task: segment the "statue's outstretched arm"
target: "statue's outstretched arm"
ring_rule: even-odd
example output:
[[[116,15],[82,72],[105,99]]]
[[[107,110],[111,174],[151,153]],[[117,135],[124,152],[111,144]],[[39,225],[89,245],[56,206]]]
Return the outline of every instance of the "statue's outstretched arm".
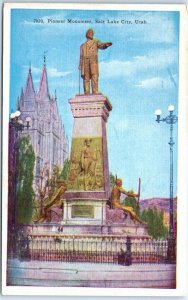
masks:
[[[120,192],[126,195],[129,193],[124,189],[121,187],[119,187]]]
[[[133,197],[138,197],[138,194],[131,193],[126,191],[126,190],[121,187],[119,187],[119,189],[121,192],[122,193],[126,195],[126,196]]]
[[[99,41],[97,41],[97,46],[98,48],[103,50],[107,48],[113,44],[110,42],[103,43]]]

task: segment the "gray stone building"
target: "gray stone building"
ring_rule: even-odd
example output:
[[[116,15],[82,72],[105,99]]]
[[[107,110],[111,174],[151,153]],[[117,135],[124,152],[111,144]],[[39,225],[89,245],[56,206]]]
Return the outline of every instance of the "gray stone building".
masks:
[[[49,92],[46,63],[44,58],[44,63],[39,86],[39,90],[35,91],[32,77],[31,66],[29,69],[25,89],[21,91],[21,94],[18,100],[18,106],[21,113],[21,118],[24,123],[27,116],[31,117],[30,127],[29,130],[25,129],[20,133],[21,136],[26,135],[30,135],[35,154],[34,186],[36,192],[36,187],[39,185],[42,174],[44,174],[44,170],[49,170],[49,174],[51,174],[55,165],[58,165],[61,171],[65,160],[68,156],[69,148],[68,139],[59,113],[56,95],[52,97]]]

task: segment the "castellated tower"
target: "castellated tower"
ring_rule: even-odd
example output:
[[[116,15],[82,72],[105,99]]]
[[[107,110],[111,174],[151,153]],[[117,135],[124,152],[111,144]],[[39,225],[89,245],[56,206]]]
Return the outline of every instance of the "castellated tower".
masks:
[[[23,122],[27,116],[31,116],[31,122],[29,130],[25,129],[20,134],[21,136],[30,135],[35,154],[34,184],[35,192],[38,185],[39,185],[40,179],[45,170],[49,170],[50,175],[51,174],[55,165],[58,165],[61,170],[65,160],[68,156],[69,149],[68,140],[58,109],[57,99],[56,95],[52,97],[49,92],[46,63],[45,56],[38,93],[34,89],[31,67],[29,69],[26,83],[25,90],[22,89],[18,102],[19,109],[22,115]]]

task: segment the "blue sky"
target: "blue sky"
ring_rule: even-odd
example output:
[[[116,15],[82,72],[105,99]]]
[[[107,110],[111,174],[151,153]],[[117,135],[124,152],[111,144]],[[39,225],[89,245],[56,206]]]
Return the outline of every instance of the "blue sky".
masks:
[[[70,11],[66,10],[14,9],[11,15],[11,50],[10,109],[15,110],[17,98],[20,94],[21,88],[25,86],[30,61],[35,89],[38,90],[40,77],[43,64],[43,53],[46,52],[49,87],[51,95],[57,90],[59,110],[65,125],[66,131],[71,142],[73,119],[68,101],[78,93],[79,81],[79,75],[78,70],[80,45],[85,41],[85,31],[91,27],[95,30],[95,38],[104,41],[111,41],[113,46],[104,51],[99,51],[100,70],[99,85],[99,90],[108,97],[113,106],[107,125],[108,137],[108,146],[110,171],[123,179],[123,184],[126,189],[133,189],[137,192],[139,176],[142,182],[141,193],[141,199],[153,197],[169,197],[169,125],[155,122],[154,111],[160,107],[165,117],[168,113],[168,105],[172,103],[175,107],[175,113],[178,114],[178,79],[179,27],[179,12],[138,11],[98,11],[94,10],[82,11],[74,10]],[[174,147],[174,176],[175,182],[174,193],[176,197],[176,177],[177,143]],[[79,20],[90,20],[91,24],[68,23],[68,19]],[[62,20],[62,23],[48,23],[48,19]],[[177,124],[175,125],[174,136],[175,142],[177,142]],[[35,23],[34,19],[43,19],[43,23]],[[97,24],[96,20],[105,21]],[[137,24],[136,20],[145,22]],[[124,24],[129,20],[130,24]],[[112,23],[115,19],[116,23]]]

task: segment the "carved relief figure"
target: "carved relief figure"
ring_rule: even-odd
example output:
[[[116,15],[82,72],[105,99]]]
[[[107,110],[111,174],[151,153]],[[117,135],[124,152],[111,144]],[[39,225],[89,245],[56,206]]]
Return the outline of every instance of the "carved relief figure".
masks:
[[[85,190],[89,190],[93,188],[95,184],[95,172],[97,157],[96,149],[92,150],[91,147],[92,139],[85,139],[85,146],[82,151],[80,160],[81,170],[81,174],[80,172],[79,176],[84,176],[84,184]]]
[[[68,180],[67,182],[69,190],[102,190],[104,187],[103,164],[102,153],[102,140],[98,138],[88,138],[83,139],[79,138],[80,139],[75,139],[73,143],[73,147],[71,157],[71,162],[69,171],[68,176]]]
[[[97,94],[98,92],[98,78],[99,74],[98,65],[98,49],[105,49],[112,45],[112,43],[111,42],[103,43],[97,40],[93,39],[94,33],[93,29],[88,29],[86,33],[86,35],[87,41],[83,44],[81,45],[80,50],[80,61],[79,68],[81,72],[81,77],[83,78],[84,90],[84,94],[89,94],[90,92],[90,82],[91,80],[92,90],[92,94]]]
[[[81,170],[80,168],[79,161],[79,155],[77,153],[73,152],[72,151],[70,162],[71,160],[71,162],[68,174],[68,185],[69,189],[72,189],[77,188],[78,184],[78,176]]]

